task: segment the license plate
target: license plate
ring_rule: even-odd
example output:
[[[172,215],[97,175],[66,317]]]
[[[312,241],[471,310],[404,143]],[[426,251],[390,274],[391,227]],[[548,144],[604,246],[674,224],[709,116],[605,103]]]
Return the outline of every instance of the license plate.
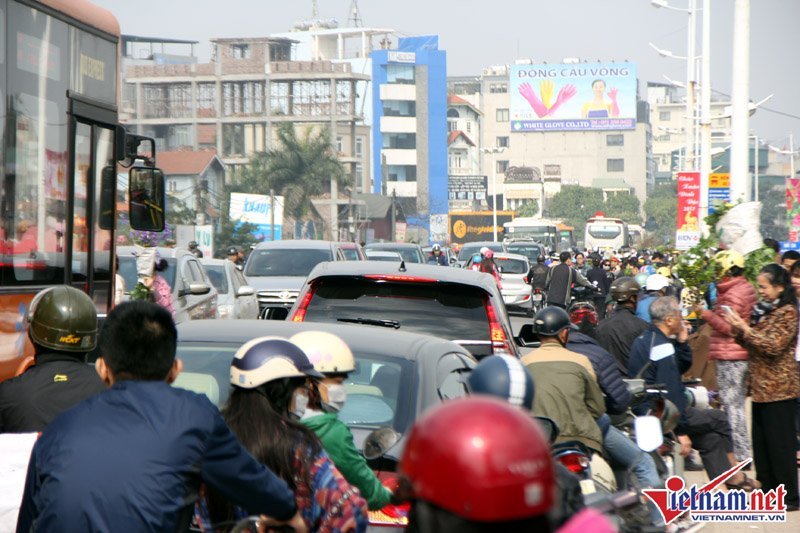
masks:
[[[534,294],[533,297],[533,301],[542,301],[542,294]]]

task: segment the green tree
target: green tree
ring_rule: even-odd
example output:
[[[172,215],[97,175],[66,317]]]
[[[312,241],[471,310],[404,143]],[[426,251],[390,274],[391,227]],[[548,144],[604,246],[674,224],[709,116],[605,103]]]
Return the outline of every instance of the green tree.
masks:
[[[324,194],[333,178],[342,186],[349,184],[349,178],[337,156],[330,140],[330,133],[327,127],[318,129],[308,128],[299,136],[291,123],[280,123],[277,128],[277,141],[275,147],[268,151],[254,154],[248,165],[244,168],[241,179],[234,187],[237,191],[268,195],[273,190],[284,197],[284,208],[286,213],[297,220],[304,217],[311,211],[311,198]]]
[[[647,221],[646,225],[646,229],[653,232],[664,242],[668,242],[674,239],[676,229],[677,211],[677,186],[676,182],[670,182],[656,186],[649,195],[644,205],[645,216]]]
[[[531,199],[519,207],[515,211],[515,217],[535,217],[539,211],[539,204],[537,199]]]
[[[621,219],[630,224],[641,224],[640,203],[638,197],[633,194],[624,193],[619,194],[610,195],[606,200],[603,210],[607,216]]]
[[[560,220],[574,228],[574,235],[583,235],[586,221],[596,212],[604,209],[603,195],[602,190],[593,188],[574,185],[565,185],[547,204],[549,218]]]

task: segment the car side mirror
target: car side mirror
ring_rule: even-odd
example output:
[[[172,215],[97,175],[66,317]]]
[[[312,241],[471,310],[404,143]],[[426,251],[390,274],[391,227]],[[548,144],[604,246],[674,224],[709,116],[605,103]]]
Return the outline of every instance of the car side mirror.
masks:
[[[251,296],[255,294],[255,290],[253,287],[249,286],[242,286],[237,290],[236,297],[240,297]]]
[[[398,441],[400,437],[398,433],[391,427],[385,426],[371,432],[366,438],[364,442],[364,448],[363,453],[365,458],[369,460],[380,457],[390,450]]]
[[[527,347],[535,345],[539,342],[538,335],[534,332],[533,324],[529,323],[523,325],[520,329],[518,335],[515,339],[518,345],[523,347]]]
[[[203,283],[199,283],[195,282],[189,284],[188,289],[184,289],[179,292],[179,298],[187,295],[204,295],[209,293],[211,289],[210,285]]]
[[[456,257],[450,257],[449,262],[452,265],[456,264],[458,261]]]

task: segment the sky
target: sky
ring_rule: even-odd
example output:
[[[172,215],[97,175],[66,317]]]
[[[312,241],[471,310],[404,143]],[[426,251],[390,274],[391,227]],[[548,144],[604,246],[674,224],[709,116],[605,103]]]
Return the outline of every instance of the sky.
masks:
[[[684,13],[651,6],[650,0],[359,0],[359,6],[364,26],[395,29],[402,35],[438,34],[440,47],[447,51],[448,75],[479,75],[485,66],[511,64],[518,58],[530,58],[537,62],[560,62],[562,58],[575,57],[592,61],[628,60],[638,65],[640,92],[647,81],[666,82],[664,76],[683,82],[686,78],[686,61],[661,57],[647,44],[651,42],[678,55],[686,56],[688,16]],[[123,33],[201,41],[197,50],[201,60],[208,60],[211,37],[258,37],[289,30],[297,21],[311,19],[312,0],[91,0],[116,14]],[[800,33],[796,28],[800,17],[800,0],[751,0],[750,69],[750,99],[756,102],[771,94],[775,96],[750,118],[750,130],[780,148],[788,147],[788,135],[794,133],[796,150],[800,143]],[[711,0],[711,63],[712,89],[731,94],[734,0]],[[318,0],[320,19],[336,18],[345,27],[351,0]],[[690,0],[668,0],[674,7],[687,7]],[[700,54],[700,19],[698,15],[697,50]]]

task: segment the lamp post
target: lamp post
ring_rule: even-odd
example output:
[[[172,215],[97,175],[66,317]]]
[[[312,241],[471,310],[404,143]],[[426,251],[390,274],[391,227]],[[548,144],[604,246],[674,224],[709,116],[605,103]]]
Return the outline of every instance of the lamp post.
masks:
[[[789,134],[789,150],[780,149],[773,145],[768,145],[768,148],[772,151],[784,155],[788,155],[790,158],[790,177],[794,178],[796,173],[795,168],[795,158],[798,153],[794,151],[793,134]]]
[[[492,188],[493,210],[493,242],[498,242],[497,227],[497,208],[496,185],[496,163],[495,158],[496,154],[501,153],[505,151],[505,147],[492,147],[488,148],[481,148],[481,152],[491,154],[492,168]]]

